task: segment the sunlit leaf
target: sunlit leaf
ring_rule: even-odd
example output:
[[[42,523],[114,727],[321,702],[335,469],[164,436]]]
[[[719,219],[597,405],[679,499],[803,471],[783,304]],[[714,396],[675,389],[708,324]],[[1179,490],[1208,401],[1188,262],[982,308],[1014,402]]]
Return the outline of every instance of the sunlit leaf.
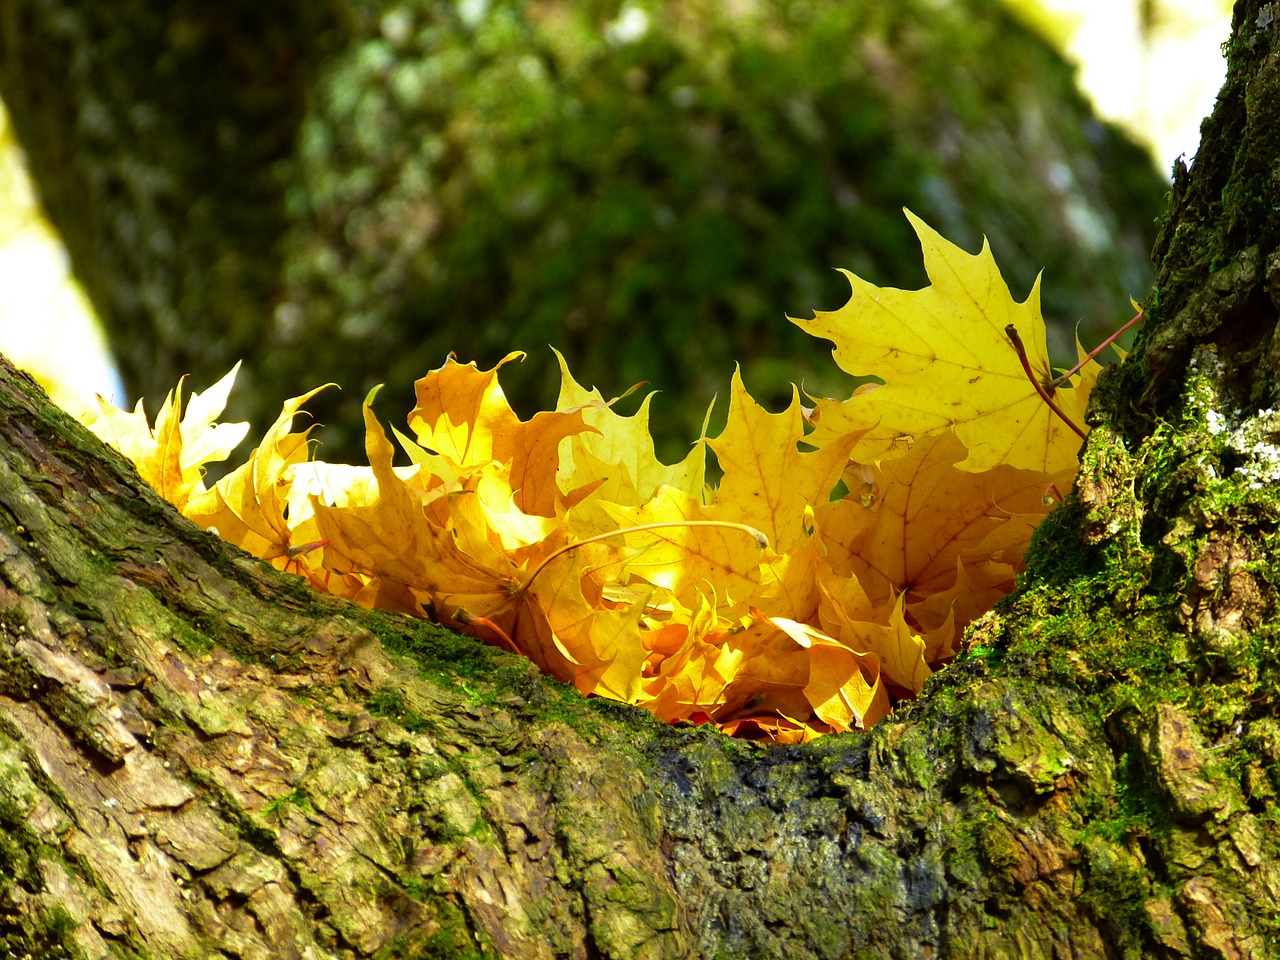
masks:
[[[367,397],[363,409],[368,466],[311,461],[310,427],[293,429],[307,394],[291,399],[246,461],[207,490],[202,478],[205,463],[226,457],[246,425],[218,423],[236,371],[183,405],[179,384],[150,425],[140,403],[132,413],[104,404],[88,418],[94,431],[133,460],[142,476],[193,520],[279,568],[365,606],[428,617],[529,658],[540,670],[590,694],[636,704],[668,722],[714,723],[736,736],[790,743],[872,726],[899,700],[919,695],[933,672],[956,657],[963,629],[1012,589],[1035,526],[1074,478],[1079,435],[1040,400],[1003,328],[1012,323],[1028,350],[1033,373],[1077,427],[1100,368],[1093,362],[1055,389],[1044,351],[1037,287],[1022,304],[1012,300],[988,249],[967,255],[913,217],[932,285],[921,291],[882,290],[850,274],[855,293],[847,305],[801,325],[836,344],[835,359],[848,373],[884,380],[804,411],[797,391],[784,411],[771,414],[754,400],[737,372],[730,381],[728,423],[717,438],[695,437],[686,458],[668,466],[657,459],[649,429],[649,397],[630,415],[576,382],[559,354],[560,392],[556,407],[521,421],[505,399],[498,374],[515,352],[488,371],[450,359],[415,383],[416,404],[395,449]],[[722,471],[718,487],[707,484],[707,449]]]

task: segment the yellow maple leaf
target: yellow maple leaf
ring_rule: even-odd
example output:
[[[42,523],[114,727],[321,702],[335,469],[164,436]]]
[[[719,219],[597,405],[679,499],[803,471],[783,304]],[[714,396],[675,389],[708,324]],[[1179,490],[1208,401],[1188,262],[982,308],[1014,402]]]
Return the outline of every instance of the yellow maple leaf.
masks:
[[[744,718],[777,715],[804,726],[815,719],[832,731],[868,726],[888,713],[888,698],[879,681],[880,663],[878,656],[841,644],[808,625],[782,618],[767,617],[754,610],[743,628],[730,632],[719,645],[716,672],[730,679],[712,716],[719,722],[740,721]]]
[[[732,379],[729,417],[721,436],[709,441],[724,475],[716,494],[711,513],[714,518],[747,524],[765,533],[775,553],[786,554],[805,534],[805,512],[816,504],[827,500],[843,470],[858,434],[834,437],[818,449],[802,452],[799,445],[805,439],[798,391],[793,387],[793,399],[787,410],[779,414],[769,414],[749,396],[737,370]]]
[[[826,502],[845,468],[857,434],[835,438],[824,447],[813,448],[805,434],[804,419],[797,391],[786,411],[773,415],[754,401],[746,389],[739,372],[735,371],[731,386],[729,414],[725,428],[717,438],[708,441],[724,474],[707,515],[723,521],[741,523],[762,531],[769,541],[769,550],[761,560],[759,584],[745,600],[766,614],[790,620],[808,620],[817,610],[818,594],[810,543],[816,532],[814,506]]]
[[[545,612],[548,633],[545,638],[572,668],[565,680],[584,693],[593,693],[630,703],[642,702],[643,664],[649,654],[641,641],[639,623],[643,610],[639,605],[617,611],[599,600],[597,580],[591,575],[599,571],[593,560],[600,555],[599,551],[584,548],[558,556],[526,587],[528,603]]]
[[[216,383],[202,393],[193,392],[187,402],[184,415],[181,391],[185,377],[167,396],[157,416],[154,430],[150,425],[140,399],[131,412],[122,411],[99,395],[98,410],[84,413],[84,424],[101,439],[117,449],[134,463],[143,479],[181,511],[192,495],[203,491],[204,464],[224,460],[248,432],[249,423],[215,423],[223,411],[240,365],[238,361],[233,368]]]
[[[613,410],[614,401],[606,402],[597,389],[586,390],[572,376],[563,356],[555,351],[561,373],[561,385],[556,410],[580,410],[584,422],[592,428],[563,441],[561,446],[560,475],[566,489],[602,483],[601,497],[622,505],[636,506],[652,497],[661,486],[668,486],[702,500],[705,481],[705,458],[699,441],[682,461],[673,465],[663,464],[657,457],[648,424],[651,394],[644,398],[637,412],[627,417]]]
[[[309,429],[294,433],[291,424],[304,403],[319,391],[322,387],[285,401],[280,414],[245,463],[219,480],[212,489],[194,495],[183,511],[188,518],[266,561],[289,560],[294,543],[286,515],[292,467],[307,460]]]
[[[223,414],[241,364],[238,360],[228,373],[203,392],[192,392],[186,403],[181,419],[181,427],[183,447],[181,461],[184,479],[189,482],[199,478],[192,473],[201,474],[205,463],[224,461],[247,434],[250,425],[246,422],[219,423],[218,418]]]
[[[408,435],[395,433],[411,464],[397,468],[392,443],[365,398],[367,467],[309,461],[308,430],[293,431],[293,419],[309,394],[292,399],[247,461],[207,491],[199,478],[204,462],[225,455],[236,427],[217,423],[235,372],[182,408],[180,389],[170,394],[151,429],[140,406],[131,414],[102,405],[94,428],[134,459],[143,475],[194,520],[316,586],[368,606],[427,616],[515,652],[581,691],[640,705],[667,721],[716,722],[725,732],[789,743],[869,725],[887,715],[893,699],[918,695],[931,672],[955,656],[961,630],[1011,589],[1030,536],[1055,488],[1063,493],[1074,475],[1078,437],[1040,398],[1003,330],[1010,324],[1032,348],[1029,361],[1065,418],[1079,422],[1100,367],[1083,355],[1079,373],[1050,384],[1036,289],[1024,304],[1012,301],[987,248],[974,257],[949,244],[913,217],[932,284],[922,291],[881,290],[851,275],[855,295],[843,309],[818,316],[804,327],[835,342],[835,358],[850,373],[883,379],[806,413],[795,391],[786,410],[772,414],[756,403],[735,371],[725,429],[712,440],[703,429],[685,460],[670,466],[657,460],[649,430],[649,396],[630,417],[575,381],[559,353],[561,387],[556,407],[521,421],[508,404],[497,375],[514,353],[488,371],[451,359],[416,382]],[[717,489],[706,484],[705,449],[712,449],[724,474]]]
[[[366,502],[341,507],[312,499],[317,527],[326,542],[326,562],[339,573],[354,570],[372,579],[382,580],[422,595],[426,602],[443,601],[446,617],[453,617],[459,607],[466,607],[472,615],[483,617],[508,603],[511,589],[519,582],[518,571],[484,539],[473,540],[463,553],[449,529],[425,516],[423,487],[399,475],[393,466],[394,451],[370,405],[376,389],[366,398],[363,408],[366,430],[366,449],[372,475]]]
[[[873,474],[877,494],[864,504],[862,497],[850,497],[820,505],[816,511],[826,556],[836,573],[855,576],[876,605],[893,593],[903,592],[912,600],[949,589],[955,581],[957,560],[977,561],[973,553],[991,532],[1003,526],[1012,515],[1045,514],[1043,474],[1001,466],[976,474],[958,468],[967,451],[953,433],[947,432],[920,439],[905,457],[884,462]],[[1023,528],[1029,542],[1031,527]]]
[[[759,566],[763,552],[761,546],[743,531],[707,523],[716,519],[696,498],[672,487],[660,487],[654,497],[638,507],[602,503],[607,513],[614,518],[619,535],[635,555],[625,563],[626,572],[670,593],[686,603],[695,590],[711,588],[729,608],[746,601],[759,583]],[[661,524],[657,529],[632,529]]]
[[[356,599],[362,603],[419,615],[428,610],[440,621],[475,633],[489,641],[525,654],[545,672],[568,682],[606,683],[610,692],[625,693],[630,687],[610,666],[628,651],[616,649],[619,629],[604,609],[592,620],[581,590],[581,556],[559,558],[529,584],[526,567],[541,564],[563,542],[542,537],[562,528],[517,510],[503,464],[490,458],[496,438],[481,435],[489,428],[515,429],[514,415],[491,416],[493,394],[481,389],[469,395],[482,401],[454,422],[447,411],[452,395],[446,388],[438,393],[446,408],[418,435],[450,438],[451,446],[442,445],[466,464],[455,484],[445,485],[420,478],[421,465],[405,473],[393,467],[394,449],[371,408],[373,393],[365,401],[366,450],[372,476],[363,503],[329,504],[312,497],[316,528],[324,542],[324,566],[339,574],[357,574],[368,582]],[[488,428],[468,419],[489,403]],[[473,388],[477,380],[460,365],[464,384]],[[642,654],[637,651],[630,669],[638,678]]]
[[[864,729],[879,721],[890,712],[888,694],[880,681],[880,664],[877,655],[852,650],[806,624],[779,617],[764,617],[764,621],[784,633],[808,652],[808,674],[803,692],[816,717],[837,732],[854,727]]]
[[[858,652],[875,654],[879,658],[883,678],[901,690],[917,696],[932,671],[926,659],[927,643],[925,638],[906,621],[904,595],[900,594],[890,599],[883,609],[878,610],[868,619],[863,619],[847,610],[836,593],[836,582],[823,585],[824,604],[820,614],[821,622],[840,644]]]
[[[480,371],[474,363],[460,364],[451,355],[443,365],[415,382],[416,405],[409,415],[409,425],[422,446],[462,467],[471,466],[501,458],[501,447],[512,426],[518,419],[507,402],[498,380],[498,370],[509,361],[524,359],[524,352],[511,352],[490,370]]]
[[[758,608],[768,615],[809,622],[815,615],[818,605],[818,590],[815,564],[821,562],[819,552],[822,544],[814,537],[814,532],[806,534],[806,541],[795,544],[789,553],[779,556],[768,551],[760,564],[760,582],[748,599],[751,606]]]
[[[508,404],[498,380],[498,370],[510,360],[523,358],[524,353],[511,353],[490,370],[480,370],[473,364],[461,364],[450,357],[443,366],[414,383],[417,404],[408,419],[420,447],[429,453],[441,456],[461,469],[497,462],[506,466],[514,503],[525,513],[551,517],[564,498],[557,482],[558,450],[563,440],[596,429],[588,424],[581,409],[561,409],[539,412],[527,421],[521,421]]]
[[[682,619],[657,626],[651,625],[642,633],[642,644],[649,654],[643,668],[643,698],[636,701],[668,723],[696,718],[707,721],[723,699],[723,693],[730,679],[717,669],[725,626],[717,615],[714,600],[700,594]]]
[[[985,241],[981,252],[973,256],[947,241],[908,211],[907,215],[920,240],[931,286],[914,291],[878,287],[845,270],[853,290],[850,300],[837,311],[817,312],[812,320],[790,319],[811,335],[833,341],[836,364],[853,376],[881,378],[885,384],[842,401],[818,400],[816,441],[865,429],[852,455],[862,463],[905,453],[910,439],[952,428],[969,451],[960,468],[979,472],[1000,464],[1054,474],[1076,463],[1081,437],[1049,409],[1034,390],[1005,329],[1012,324],[1025,344],[1032,372],[1043,384],[1052,380],[1039,301],[1039,278],[1025,301],[1014,302]],[[1077,377],[1058,392],[1078,418],[1087,394]]]

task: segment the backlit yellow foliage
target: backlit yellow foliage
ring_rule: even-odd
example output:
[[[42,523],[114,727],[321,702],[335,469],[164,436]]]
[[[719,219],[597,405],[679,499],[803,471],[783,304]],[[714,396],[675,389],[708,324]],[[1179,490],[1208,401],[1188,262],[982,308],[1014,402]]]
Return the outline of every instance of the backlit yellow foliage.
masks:
[[[398,453],[365,399],[367,467],[310,460],[309,432],[292,424],[308,394],[291,399],[248,461],[208,489],[200,478],[201,464],[226,457],[238,426],[217,423],[235,371],[182,409],[178,393],[169,396],[152,429],[140,408],[127,414],[104,404],[90,427],[133,459],[144,478],[201,526],[321,588],[368,606],[428,617],[529,657],[542,670],[586,692],[642,706],[667,721],[715,722],[730,733],[789,741],[871,725],[886,715],[895,699],[917,695],[930,673],[954,657],[964,628],[1010,590],[1031,534],[1054,500],[1045,491],[1069,488],[1080,438],[1039,399],[1004,331],[1013,323],[1043,384],[1051,378],[1036,287],[1022,304],[1013,301],[987,248],[967,255],[914,218],[932,285],[916,292],[876,287],[854,276],[850,303],[800,325],[835,344],[835,360],[850,374],[884,381],[806,410],[798,393],[780,414],[761,408],[734,374],[727,426],[716,438],[699,438],[685,461],[671,466],[657,461],[648,428],[648,399],[629,417],[574,381],[563,358],[557,407],[520,421],[501,391],[498,366],[486,371],[450,360],[415,383],[417,402],[396,442],[409,465],[392,465]],[[1093,361],[1056,391],[1056,401],[1078,424],[1098,368]],[[712,449],[724,474],[717,488],[706,484],[704,443]]]

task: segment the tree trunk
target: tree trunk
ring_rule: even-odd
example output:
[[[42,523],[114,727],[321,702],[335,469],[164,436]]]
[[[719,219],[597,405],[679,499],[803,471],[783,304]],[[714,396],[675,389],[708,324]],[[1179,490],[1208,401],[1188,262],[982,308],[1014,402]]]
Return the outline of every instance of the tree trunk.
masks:
[[[313,593],[185,522],[19,374],[0,379],[0,956],[210,957],[1267,957],[1280,953],[1280,566],[1280,470],[1276,323],[1280,290],[1280,27],[1270,3],[1241,0],[1229,45],[1230,73],[1194,167],[1176,180],[1144,332],[1131,360],[1100,384],[1077,488],[1040,529],[1018,594],[973,627],[962,659],[932,679],[920,701],[864,735],[840,735],[800,747],[758,748],[703,729],[667,728],[635,710],[578,696],[517,659],[426,624],[368,612]]]

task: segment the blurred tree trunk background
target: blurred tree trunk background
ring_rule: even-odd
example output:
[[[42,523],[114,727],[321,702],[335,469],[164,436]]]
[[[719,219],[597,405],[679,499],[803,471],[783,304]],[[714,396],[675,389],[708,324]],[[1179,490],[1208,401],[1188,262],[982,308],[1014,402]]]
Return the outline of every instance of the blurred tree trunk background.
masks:
[[[104,323],[129,393],[158,399],[186,372],[200,388],[243,357],[249,363],[231,414],[269,422],[282,397],[331,379],[346,389],[317,405],[329,457],[359,455],[359,399],[377,381],[390,384],[388,410],[411,406],[410,384],[452,352],[487,364],[518,348],[533,355],[503,376],[517,406],[550,402],[557,376],[547,343],[564,351],[578,377],[612,395],[643,379],[665,392],[659,422],[668,454],[696,436],[707,403],[739,360],[754,391],[784,396],[793,380],[818,393],[841,392],[817,346],[783,319],[837,306],[848,293],[836,265],[903,288],[924,282],[917,247],[899,208],[908,206],[953,240],[972,248],[988,235],[1018,297],[1045,266],[1045,313],[1059,324],[1057,355],[1070,356],[1072,324],[1112,325],[1151,283],[1147,258],[1166,185],[1143,150],[1093,116],[1063,59],[994,0],[871,2],[804,0],[728,4],[680,1],[338,0],[310,3],[9,0],[0,19],[0,91],[78,276]]]

